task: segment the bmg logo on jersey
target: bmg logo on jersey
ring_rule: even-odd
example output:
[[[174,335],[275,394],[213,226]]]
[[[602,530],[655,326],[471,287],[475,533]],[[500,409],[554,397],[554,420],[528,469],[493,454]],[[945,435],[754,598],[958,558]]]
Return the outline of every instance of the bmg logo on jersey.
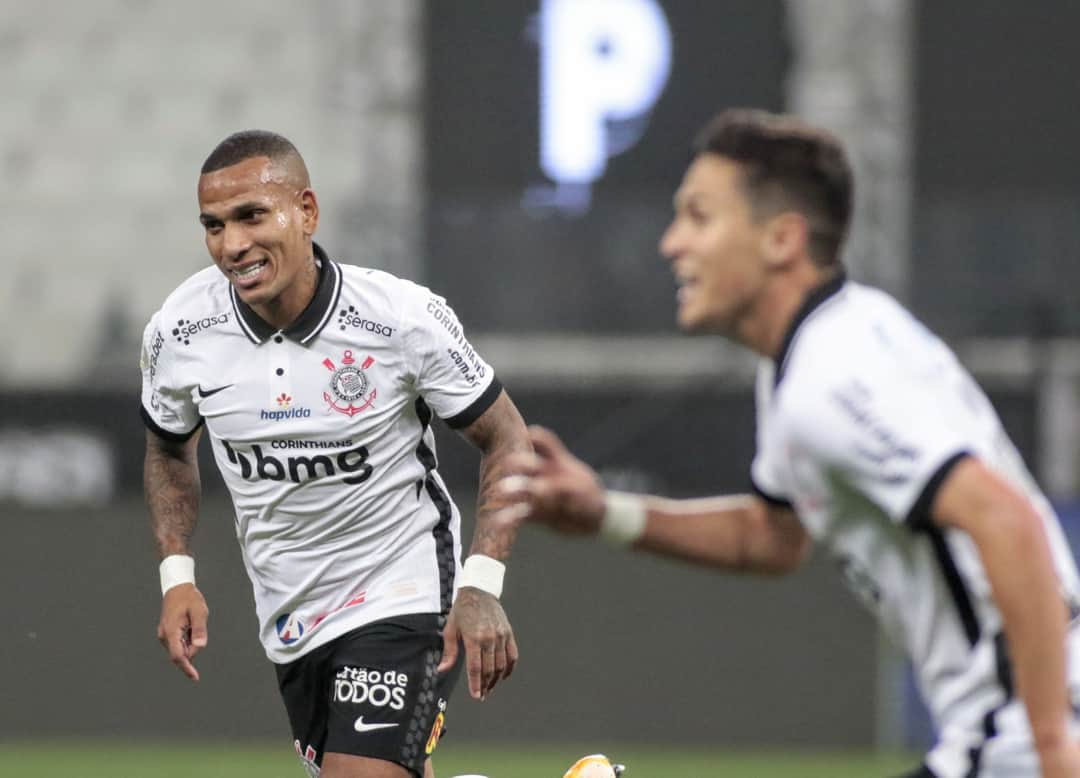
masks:
[[[252,444],[250,456],[242,453],[227,441],[221,440],[229,462],[240,467],[241,477],[247,480],[291,481],[298,484],[316,478],[333,476],[339,473],[353,474],[341,479],[347,484],[360,484],[369,479],[374,467],[368,462],[369,452],[366,446],[359,445],[341,452],[334,456],[323,454],[290,456],[283,458],[264,453],[260,444]]]
[[[176,326],[172,330],[172,334],[177,342],[189,345],[191,337],[208,328],[227,323],[229,319],[229,312],[225,312],[196,320],[179,319]]]
[[[406,674],[391,670],[382,670],[367,668],[356,668],[345,666],[335,676],[333,697],[335,701],[356,704],[366,704],[376,707],[389,707],[394,710],[403,710],[409,678]]]

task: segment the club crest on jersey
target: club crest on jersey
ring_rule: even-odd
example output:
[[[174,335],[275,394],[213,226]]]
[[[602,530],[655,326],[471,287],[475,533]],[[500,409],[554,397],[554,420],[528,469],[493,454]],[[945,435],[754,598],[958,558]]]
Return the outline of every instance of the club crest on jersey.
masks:
[[[323,397],[331,409],[350,417],[371,407],[378,391],[371,385],[365,371],[376,361],[369,355],[358,366],[351,350],[344,350],[341,367],[337,367],[331,359],[324,359],[323,365],[332,373],[329,384],[330,392],[324,392]]]
[[[302,637],[305,631],[305,627],[303,623],[295,613],[284,613],[276,621],[276,629],[279,638],[284,645],[290,645],[294,643]]]

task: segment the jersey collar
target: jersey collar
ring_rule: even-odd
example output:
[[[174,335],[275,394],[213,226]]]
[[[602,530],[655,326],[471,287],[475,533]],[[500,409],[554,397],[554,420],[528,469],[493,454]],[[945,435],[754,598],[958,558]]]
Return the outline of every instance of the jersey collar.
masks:
[[[847,281],[846,274],[840,270],[837,274],[809,292],[796,312],[790,323],[775,360],[776,369],[774,379],[774,387],[779,385],[784,375],[788,355],[792,347],[799,328],[806,319],[817,309],[828,300],[838,293]]]
[[[330,319],[340,294],[341,284],[341,271],[337,264],[329,259],[324,250],[317,244],[313,244],[314,253],[319,269],[319,278],[314,297],[293,323],[282,331],[283,335],[301,344],[306,344],[322,330]],[[239,322],[244,332],[253,343],[260,344],[279,331],[266,322],[249,306],[239,298],[234,287],[230,285],[230,297]]]

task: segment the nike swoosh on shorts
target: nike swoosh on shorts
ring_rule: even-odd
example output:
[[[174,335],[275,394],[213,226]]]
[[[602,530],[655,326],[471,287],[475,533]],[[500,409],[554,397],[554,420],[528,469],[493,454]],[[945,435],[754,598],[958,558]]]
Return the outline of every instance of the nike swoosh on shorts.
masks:
[[[355,720],[354,729],[358,732],[366,732],[381,729],[394,727],[398,726],[398,722],[384,723],[365,723],[362,715]]]

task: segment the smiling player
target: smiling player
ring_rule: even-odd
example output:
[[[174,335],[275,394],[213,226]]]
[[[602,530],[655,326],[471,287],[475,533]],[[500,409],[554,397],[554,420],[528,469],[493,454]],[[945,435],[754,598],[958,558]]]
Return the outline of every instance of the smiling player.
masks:
[[[288,140],[271,132],[247,131],[225,138],[204,162],[198,184],[199,217],[214,264],[179,285],[146,327],[143,348],[142,414],[146,424],[145,489],[161,564],[163,598],[158,636],[174,663],[193,680],[200,678],[192,660],[207,644],[207,605],[195,582],[189,542],[196,526],[200,488],[196,451],[203,428],[234,504],[236,531],[254,591],[262,644],[275,666],[298,752],[310,772],[328,778],[433,777],[430,755],[442,731],[462,640],[470,693],[481,700],[513,670],[518,654],[512,630],[498,599],[514,531],[491,524],[491,513],[499,504],[490,487],[505,470],[506,455],[530,449],[523,421],[491,368],[470,346],[452,309],[431,290],[379,271],[337,263],[313,242],[320,210],[302,157]],[[431,422],[438,415],[482,451],[476,527],[470,557],[460,566],[460,516],[438,473]]]

